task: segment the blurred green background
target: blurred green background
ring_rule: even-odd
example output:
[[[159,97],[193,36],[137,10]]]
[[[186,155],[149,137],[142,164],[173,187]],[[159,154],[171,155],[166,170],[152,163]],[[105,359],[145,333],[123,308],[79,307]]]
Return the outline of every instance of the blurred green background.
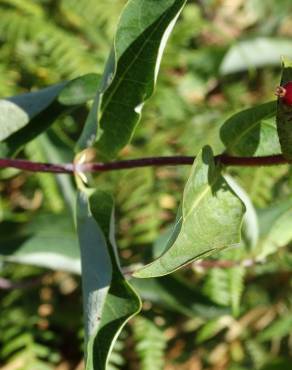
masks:
[[[124,329],[114,349],[109,369],[173,370],[283,370],[292,368],[292,229],[291,169],[287,165],[270,168],[233,168],[228,171],[236,182],[248,193],[253,206],[250,212],[251,241],[241,250],[221,254],[218,258],[246,262],[233,268],[209,268],[203,265],[195,265],[169,278],[134,283],[144,299],[143,312]],[[188,2],[171,37],[163,60],[155,94],[146,104],[141,123],[132,142],[120,154],[121,158],[162,155],[195,155],[203,145],[210,144],[217,154],[224,150],[219,133],[222,123],[236,111],[274,99],[274,92],[281,75],[281,55],[292,56],[292,0],[204,0]],[[102,73],[120,13],[126,0],[0,0],[0,98],[30,91],[92,72]],[[0,260],[0,369],[5,370],[83,370],[82,354],[83,338],[80,281],[78,275],[67,272],[32,266],[20,257],[14,261]],[[131,270],[135,264],[146,261],[159,252],[160,241],[175,216],[189,168],[184,166],[175,168],[140,169],[93,176],[91,181],[114,192],[116,201],[118,240],[124,268]],[[30,174],[8,169],[0,171],[0,229],[1,243],[16,248],[22,239],[31,238],[40,228],[43,232],[33,242],[46,244],[46,238],[55,236],[59,248],[63,248],[67,224],[73,217],[74,184],[71,178],[46,174]],[[49,131],[26,146],[19,156],[34,161],[64,162],[73,160],[73,148],[90,107],[83,107],[56,122]],[[256,231],[253,216],[258,217],[260,228]]]

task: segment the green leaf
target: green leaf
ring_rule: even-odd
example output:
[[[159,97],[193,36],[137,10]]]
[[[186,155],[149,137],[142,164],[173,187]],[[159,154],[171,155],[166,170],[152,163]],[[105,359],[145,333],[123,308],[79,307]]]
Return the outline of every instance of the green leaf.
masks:
[[[105,370],[108,362],[109,356],[115,341],[122,328],[130,318],[139,312],[141,304],[139,297],[130,285],[125,279],[120,270],[114,238],[114,224],[113,199],[106,193],[97,191],[90,195],[84,192],[79,192],[77,206],[77,226],[81,253],[82,275],[84,303],[86,342],[86,370]]]
[[[80,273],[80,256],[77,239],[73,224],[69,215],[41,215],[28,225],[19,225],[15,223],[3,222],[0,226],[0,260],[45,267],[50,269],[67,271],[75,273]]]
[[[277,126],[279,138],[281,146],[281,150],[284,157],[291,161],[292,157],[292,107],[284,103],[279,96],[277,108]],[[292,80],[292,60],[283,60],[281,86]]]
[[[65,87],[60,93],[58,97],[58,102],[63,105],[66,106],[82,105],[88,101],[93,100],[95,97],[98,86],[99,85],[101,76],[95,73],[91,73],[80,77],[68,82]]]
[[[93,145],[96,140],[98,148],[106,157],[114,157],[130,140],[139,121],[143,104],[152,94],[156,82],[161,59],[165,45],[180,12],[187,1],[185,0],[138,0],[130,0],[126,6],[120,20],[114,40],[114,45],[108,60],[100,87],[100,89],[86,123],[82,134],[78,142],[78,150]]]
[[[224,177],[228,184],[244,203],[246,210],[243,221],[242,234],[242,240],[246,246],[250,249],[255,248],[258,242],[259,238],[259,232],[258,217],[256,211],[248,193],[244,190],[234,178],[227,174]]]
[[[229,154],[241,156],[261,156],[277,154],[281,152],[277,131],[275,120],[276,110],[276,102],[270,102],[239,112],[229,118],[222,126],[220,132],[220,136],[222,141],[226,147],[226,150]]]
[[[7,157],[11,156],[27,143],[43,132],[62,114],[68,111],[78,105],[86,103],[89,99],[94,99],[99,81],[99,75],[93,74],[88,74],[71,81],[67,83],[65,82],[38,91],[0,100],[0,157]]]
[[[219,268],[212,268],[207,273],[206,279],[205,279],[203,288],[203,292],[208,298],[214,302],[219,305],[226,306],[226,307],[230,306],[230,289],[229,272],[227,269]]]
[[[135,273],[134,276],[142,278],[159,276],[168,274],[193,261],[208,256],[225,248],[230,246],[234,246],[240,242],[240,233],[245,206],[232,190],[221,174],[220,167],[215,165],[213,154],[210,147],[205,147],[198,155],[193,166],[190,176],[185,187],[181,206],[170,238],[163,254],[156,260]]]
[[[292,239],[292,230],[291,226],[292,214],[292,199],[288,198],[274,204],[267,208],[258,211],[258,215],[260,231],[260,241],[258,246],[255,251],[255,255],[260,259],[264,258],[268,255],[276,252],[278,248],[286,246]]]
[[[36,92],[28,93],[5,99],[0,99],[0,125],[1,129],[0,134],[0,141],[2,141],[28,124],[33,118],[37,116],[49,106],[56,98],[65,85],[65,83],[60,83],[62,84],[55,85]]]
[[[161,328],[160,328],[151,321],[143,317],[137,317],[134,322],[134,326],[133,329],[134,333],[134,337],[137,342],[135,348],[140,360],[139,370],[149,370],[153,369],[157,370],[161,370],[165,368],[165,351],[167,344],[167,339],[165,334]]]
[[[290,39],[270,38],[259,37],[257,38],[241,41],[234,44],[225,56],[220,67],[220,72],[222,75],[244,71],[269,65],[274,66],[279,66],[281,58],[284,54],[292,58],[292,43]]]

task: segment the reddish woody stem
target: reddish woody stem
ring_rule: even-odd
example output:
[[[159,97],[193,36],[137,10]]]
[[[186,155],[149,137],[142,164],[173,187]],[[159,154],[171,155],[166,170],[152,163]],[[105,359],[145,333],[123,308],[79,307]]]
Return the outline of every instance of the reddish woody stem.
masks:
[[[191,165],[196,157],[189,156],[167,156],[165,157],[152,157],[108,162],[86,163],[76,165],[73,163],[58,164],[34,162],[20,159],[10,159],[8,158],[0,159],[0,168],[14,168],[32,172],[42,172],[57,173],[72,174],[75,172],[101,172],[134,168],[153,166],[166,166],[187,165]],[[268,156],[258,157],[236,157],[225,154],[222,154],[215,157],[215,162],[228,166],[267,166],[284,164],[289,162],[281,155]]]

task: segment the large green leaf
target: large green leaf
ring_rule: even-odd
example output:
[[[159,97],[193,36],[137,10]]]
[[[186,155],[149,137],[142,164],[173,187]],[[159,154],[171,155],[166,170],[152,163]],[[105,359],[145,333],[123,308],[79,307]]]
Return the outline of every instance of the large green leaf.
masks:
[[[39,91],[20,95],[6,99],[0,100],[0,125],[1,129],[0,134],[0,141],[4,140],[8,137],[28,124],[34,117],[38,115],[44,110],[53,102],[65,85],[66,84],[62,83]]]
[[[0,100],[0,157],[8,157],[12,155],[28,142],[43,132],[62,114],[76,106],[82,104],[95,97],[96,92],[99,81],[99,75],[93,74],[89,74],[71,81],[52,86],[39,91],[28,93],[5,99]]]
[[[224,58],[220,67],[220,73],[224,75],[226,74],[249,70],[249,69],[263,67],[268,65],[279,66],[281,58],[284,55],[292,58],[292,44],[291,39],[259,37],[259,38],[244,40],[234,44],[227,53]]]
[[[276,102],[269,102],[264,104],[239,112],[229,118],[222,126],[220,132],[221,139],[226,146],[226,150],[229,154],[243,156],[250,156],[254,155],[258,156],[271,155],[281,152],[277,131],[275,120],[276,110]]]
[[[0,224],[0,259],[13,262],[26,264],[44,267],[56,270],[62,270],[80,274],[80,256],[77,239],[73,224],[69,215],[41,215],[29,224],[22,225],[16,223],[4,222]]]
[[[120,331],[127,321],[140,310],[141,303],[137,294],[125,279],[120,270],[114,238],[114,228],[113,199],[106,193],[98,191],[92,194],[80,192],[78,196],[77,211],[77,226],[81,251],[82,276],[83,286],[86,341],[86,370],[102,370],[106,369],[107,362],[114,343]]]
[[[285,104],[279,96],[277,108],[277,126],[279,138],[281,146],[281,150],[283,154],[283,156],[289,160],[292,160],[292,106]],[[292,60],[283,60],[283,68],[282,73],[281,86],[285,85],[288,81],[289,83],[292,79]]]
[[[135,277],[145,278],[159,276],[168,274],[190,262],[210,255],[227,247],[237,245],[240,241],[240,231],[245,208],[242,202],[235,194],[222,176],[219,166],[215,165],[212,151],[210,147],[205,147],[198,155],[192,169],[191,174],[185,187],[181,206],[171,235],[166,246],[165,252],[157,259],[134,274]]]
[[[157,77],[161,59],[165,45],[180,12],[187,0],[130,0],[124,10],[119,23],[114,41],[114,45],[108,60],[99,92],[88,118],[83,132],[78,143],[78,149],[90,146],[96,141],[99,149],[106,157],[114,157],[120,149],[124,147],[130,140],[141,116],[141,110],[145,100],[149,98],[153,92]]]

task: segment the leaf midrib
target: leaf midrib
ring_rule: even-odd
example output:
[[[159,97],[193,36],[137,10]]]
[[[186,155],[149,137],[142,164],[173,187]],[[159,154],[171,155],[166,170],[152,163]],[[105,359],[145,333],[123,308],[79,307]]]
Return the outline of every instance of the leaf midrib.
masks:
[[[212,183],[206,183],[208,184],[204,185],[202,192],[200,194],[193,204],[188,213],[184,216],[183,215],[183,209],[182,211],[182,215],[177,221],[175,224],[173,229],[175,229],[181,220],[183,225],[185,221],[193,211],[200,203],[202,200],[206,195],[212,188],[214,186],[218,179],[220,175],[220,174],[218,171],[217,173],[214,177],[213,181],[210,182]],[[169,242],[171,236],[168,241]]]
[[[101,122],[101,120],[104,112],[105,112],[113,97],[116,93],[124,79],[125,76],[132,67],[136,62],[138,58],[139,58],[144,47],[148,42],[164,20],[170,8],[169,8],[165,11],[164,15],[161,16],[161,20],[159,21],[157,25],[150,34],[148,38],[147,37],[141,46],[141,47],[139,51],[136,55],[132,61],[124,71],[118,81],[115,87],[112,92],[108,97],[104,105],[100,119]],[[123,54],[128,50],[137,39],[138,38],[136,38],[131,45],[127,48]],[[102,93],[104,94],[109,89],[111,85],[107,87],[107,89]],[[138,37],[139,37],[147,30],[146,28]],[[120,56],[119,61],[121,58]],[[172,6],[174,5],[173,3]],[[118,65],[118,60],[117,63]],[[116,67],[117,69],[117,64]]]
[[[233,142],[228,149],[232,151],[234,148],[242,139],[246,134],[257,126],[262,120],[273,117],[273,114],[268,114],[263,117],[260,118],[250,126],[246,129],[242,131],[241,130],[241,135],[238,136]]]
[[[189,216],[193,211],[201,202],[208,193],[210,191],[217,181],[220,175],[218,171],[211,182],[206,184],[196,200],[195,201],[189,211],[185,216],[184,219],[187,219]]]

